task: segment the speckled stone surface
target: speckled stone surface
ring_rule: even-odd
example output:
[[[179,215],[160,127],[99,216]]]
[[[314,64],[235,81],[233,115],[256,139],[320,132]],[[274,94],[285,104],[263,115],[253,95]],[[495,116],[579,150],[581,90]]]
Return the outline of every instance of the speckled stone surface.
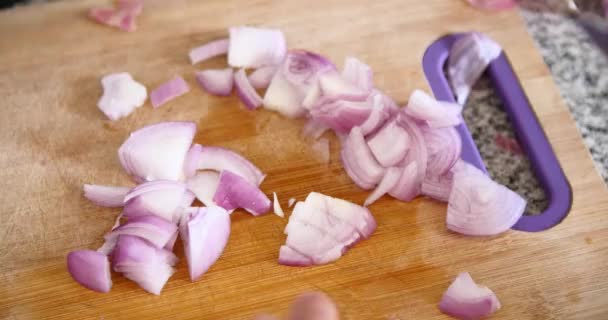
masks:
[[[573,116],[598,170],[608,184],[608,58],[576,21],[560,13],[556,8],[541,2],[524,2],[520,11],[548,66],[561,93]],[[483,78],[476,85],[464,108],[463,116],[474,138],[490,174],[496,181],[507,186],[527,199],[529,203],[525,214],[538,214],[546,208],[546,198],[533,173],[527,158],[512,147],[514,136],[501,102],[488,79]]]

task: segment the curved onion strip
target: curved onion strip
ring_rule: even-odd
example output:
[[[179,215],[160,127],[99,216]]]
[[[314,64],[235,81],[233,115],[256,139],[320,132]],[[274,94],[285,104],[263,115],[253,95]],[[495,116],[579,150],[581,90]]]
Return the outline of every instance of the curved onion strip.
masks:
[[[130,188],[126,187],[105,186],[99,185],[94,185],[84,184],[83,188],[84,192],[84,196],[89,200],[100,206],[107,207],[122,207],[124,203],[124,199],[125,195],[129,192]]]
[[[150,93],[150,100],[154,108],[157,108],[170,101],[186,93],[190,90],[189,86],[183,78],[177,75],[176,77],[162,84]]]
[[[371,113],[373,106],[373,97],[369,96],[368,98],[358,99],[361,97],[356,97],[357,100],[349,100],[351,97],[345,97],[330,98],[322,98],[310,111],[310,115],[312,119],[332,128],[337,133],[344,134],[349,133],[352,128],[360,125],[368,119]]]
[[[258,68],[263,66],[280,64],[286,53],[286,42],[282,31],[277,29],[256,28],[252,27],[241,26],[239,27],[233,27],[229,28],[230,37],[228,55],[228,64],[233,67],[244,68]]]
[[[234,78],[234,84],[236,88],[239,97],[241,101],[249,110],[253,110],[257,108],[262,105],[263,100],[256,91],[249,81],[244,69],[241,69],[235,73]]]
[[[401,176],[403,170],[398,167],[388,167],[382,179],[372,193],[369,194],[364,203],[366,207],[370,205],[392,189],[396,184]]]
[[[130,191],[125,198],[124,215],[129,218],[138,216],[153,215],[160,217],[168,221],[177,222],[185,208],[188,208],[194,200],[195,195],[189,191],[184,183],[165,180],[160,180],[142,184]]]
[[[501,304],[493,291],[486,287],[478,286],[467,272],[464,272],[459,274],[444,294],[439,304],[440,310],[444,313],[459,319],[480,319],[488,316],[501,308]]]
[[[198,149],[188,155],[198,159],[196,165],[192,164],[195,160],[188,160],[187,162],[189,167],[197,168],[195,170],[212,170],[220,172],[226,170],[230,171],[242,177],[254,185],[259,186],[265,178],[265,176],[258,168],[245,158],[233,151],[225,148],[210,146],[203,147],[199,145],[195,145],[192,149]]]
[[[185,215],[180,223],[180,236],[184,245],[184,253],[187,260],[190,279],[194,281],[200,278],[217,260],[221,255],[228,241],[230,233],[230,215],[223,209],[216,206],[199,208],[194,210]]]
[[[460,157],[461,149],[461,138],[455,128],[450,127],[434,129],[426,126],[421,126],[420,128],[427,146],[428,154],[427,167],[426,171],[428,175],[440,176],[446,174],[454,165]]]
[[[262,67],[257,69],[251,73],[248,77],[249,81],[254,88],[259,89],[264,89],[268,87],[278,69],[278,66],[268,66]]]
[[[122,165],[126,172],[139,180],[149,181],[158,179],[177,180],[182,180],[184,175],[183,171],[184,159],[194,137],[196,130],[196,125],[191,122],[163,122],[156,124],[147,126],[132,133],[119,149],[118,154]]]
[[[203,171],[199,171],[194,177],[190,178],[187,182],[188,187],[196,196],[198,200],[202,202],[205,206],[209,206],[218,205],[212,200],[218,187],[220,177],[219,173],[214,171],[205,170]]]
[[[498,234],[508,230],[519,220],[525,210],[526,202],[522,197],[505,187],[493,181],[481,171],[468,163],[462,161],[453,169],[453,184],[448,203],[447,224],[448,229],[459,233],[476,236],[489,236]]]
[[[109,261],[107,256],[96,251],[88,250],[79,250],[68,253],[67,260],[68,271],[74,280],[81,285],[91,290],[99,292],[106,293],[110,291],[112,284]]]
[[[173,238],[177,231],[177,226],[174,224],[162,218],[154,216],[137,216],[131,218],[124,224],[118,227],[104,237],[109,243],[111,238],[116,238],[121,235],[134,235],[146,240],[156,247],[161,248],[165,247]]]
[[[406,155],[410,146],[410,139],[408,134],[397,122],[395,118],[385,124],[379,131],[367,138],[367,144],[378,163],[384,167],[391,167],[396,165],[402,161]]]
[[[212,69],[201,71],[196,71],[196,79],[200,86],[207,92],[214,95],[221,96],[227,96],[231,94],[233,87],[233,72],[232,68],[228,68],[224,69]]]
[[[191,63],[194,64],[207,60],[220,55],[226,54],[228,51],[229,43],[229,39],[226,38],[213,41],[199,47],[195,48],[190,51],[189,56]]]
[[[276,215],[282,218],[285,216],[284,212],[279,202],[276,192],[273,192],[273,210]]]
[[[415,121],[405,114],[401,113],[398,117],[398,122],[407,132],[410,138],[411,143],[411,147],[404,160],[404,170],[402,175],[395,187],[388,193],[392,196],[403,201],[410,201],[419,194],[423,179],[425,178],[428,156],[427,150],[423,135]]]
[[[385,170],[376,160],[364,139],[364,138],[359,127],[354,127],[351,131],[343,145],[342,154],[342,161],[349,175],[358,186],[364,189],[368,189],[377,183],[382,179]]]
[[[227,210],[242,208],[249,212],[255,216],[261,215],[267,213],[270,209],[272,203],[260,189],[256,185],[251,183],[239,175],[226,170],[220,173],[219,183],[215,194],[213,200],[217,205]]]

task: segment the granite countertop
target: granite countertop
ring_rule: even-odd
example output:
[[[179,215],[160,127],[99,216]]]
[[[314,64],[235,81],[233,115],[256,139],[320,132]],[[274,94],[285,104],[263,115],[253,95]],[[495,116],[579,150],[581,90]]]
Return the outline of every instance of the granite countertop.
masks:
[[[608,58],[576,20],[561,13],[554,7],[538,2],[528,5],[524,2],[520,12],[527,24],[530,33],[534,39],[573,117],[598,170],[608,185]],[[490,174],[494,179],[524,196],[529,201],[526,214],[537,214],[543,211],[547,204],[545,194],[533,175],[529,162],[517,147],[511,127],[506,115],[502,110],[501,100],[496,95],[488,79],[483,78],[476,85],[464,109],[463,115],[482,156]]]

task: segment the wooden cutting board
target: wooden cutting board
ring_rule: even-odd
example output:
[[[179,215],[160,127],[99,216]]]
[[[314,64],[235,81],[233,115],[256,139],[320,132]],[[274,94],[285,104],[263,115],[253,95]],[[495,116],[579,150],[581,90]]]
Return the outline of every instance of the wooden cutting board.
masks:
[[[445,288],[460,271],[469,271],[477,281],[494,289],[504,306],[492,319],[608,319],[608,194],[554,85],[549,72],[516,11],[496,14],[481,13],[456,0],[319,1],[148,1],[137,31],[129,34],[92,23],[86,17],[86,9],[107,1],[63,1],[0,12],[0,179],[2,183],[0,237],[0,319],[250,319],[260,311],[284,314],[291,299],[306,290],[323,290],[336,300],[345,319],[445,319],[436,306]],[[408,204],[385,197],[370,207],[378,222],[376,234],[356,246],[335,264],[309,268],[294,268],[277,265],[278,249],[286,237],[281,232],[287,221],[271,214],[257,219],[241,211],[233,214],[233,233],[222,257],[201,280],[191,284],[183,260],[160,296],[153,296],[115,273],[113,291],[102,295],[83,289],[72,280],[66,270],[65,256],[70,250],[100,247],[103,235],[111,226],[119,210],[96,207],[81,196],[83,183],[133,185],[121,169],[115,152],[130,132],[145,125],[167,120],[192,120],[200,126],[195,142],[233,148],[247,157],[269,175],[261,188],[269,195],[276,190],[284,207],[291,196],[301,200],[312,190],[361,203],[367,194],[353,185],[340,166],[337,140],[331,137],[331,163],[319,161],[309,142],[299,138],[303,120],[290,120],[264,110],[248,113],[235,98],[214,98],[202,92],[194,82],[194,70],[226,65],[222,59],[192,67],[187,57],[188,49],[226,35],[226,27],[245,24],[278,27],[285,31],[290,47],[318,51],[340,64],[347,55],[356,56],[374,67],[376,84],[403,105],[413,88],[428,89],[420,63],[426,47],[444,33],[474,30],[484,31],[503,45],[574,189],[574,202],[569,217],[559,226],[542,233],[509,232],[494,238],[470,238],[448,232],[445,227],[446,206],[422,197]],[[107,73],[127,71],[151,89],[175,75],[184,75],[193,91],[154,111],[148,103],[126,119],[110,123],[95,106],[101,94],[100,78]]]

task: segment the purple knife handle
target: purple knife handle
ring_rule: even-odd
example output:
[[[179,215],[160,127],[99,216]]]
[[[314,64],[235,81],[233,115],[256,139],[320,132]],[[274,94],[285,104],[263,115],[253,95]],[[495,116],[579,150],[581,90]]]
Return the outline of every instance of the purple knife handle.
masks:
[[[502,100],[507,114],[512,124],[519,143],[529,158],[533,169],[548,198],[548,207],[541,214],[534,216],[524,216],[514,225],[512,229],[531,232],[543,231],[560,223],[569,213],[572,203],[572,189],[530,104],[507,58],[504,53],[490,64],[488,71],[494,86]],[[463,34],[451,34],[443,37],[434,42],[426,51],[423,58],[423,68],[428,82],[436,98],[444,101],[455,102],[454,95],[444,73],[444,68],[451,46]],[[457,129],[462,139],[462,159],[472,164],[487,173],[482,159],[464,121]]]

